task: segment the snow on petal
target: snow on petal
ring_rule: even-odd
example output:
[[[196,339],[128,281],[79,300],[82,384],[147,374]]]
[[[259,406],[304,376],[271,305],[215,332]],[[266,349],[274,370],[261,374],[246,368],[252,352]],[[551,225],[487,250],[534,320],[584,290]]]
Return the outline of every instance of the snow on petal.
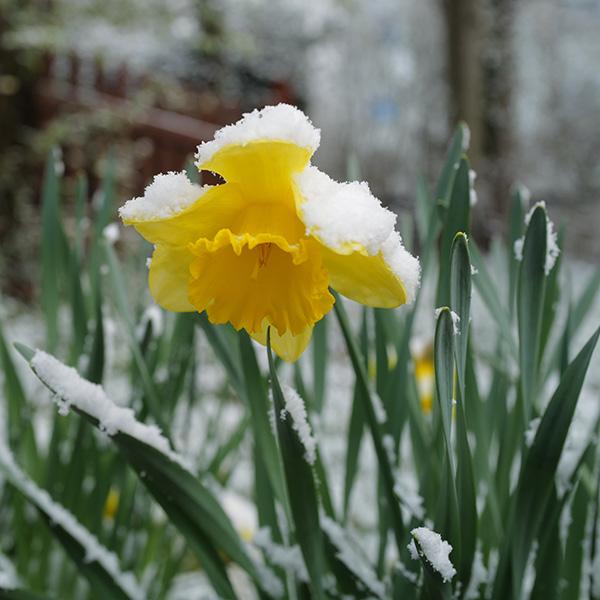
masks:
[[[381,253],[387,265],[397,278],[401,280],[406,294],[406,303],[411,303],[415,298],[420,282],[420,264],[418,259],[407,251],[404,247],[400,235],[394,229],[382,245],[381,249]]]
[[[366,182],[350,182],[340,183],[335,181],[314,166],[310,166],[294,177],[301,196],[298,207],[299,215],[307,229],[307,234],[312,235],[328,247],[338,252],[347,254],[357,250],[365,249],[369,255],[376,255],[394,230],[396,215],[382,206],[380,202],[371,192]]]
[[[119,210],[119,214],[124,222],[157,220],[172,217],[186,209],[202,196],[210,186],[201,186],[190,181],[185,173],[167,172],[169,173],[156,175],[151,183],[145,189],[143,196],[134,198],[126,202]]]
[[[456,574],[456,570],[448,557],[453,548],[447,541],[443,540],[440,534],[425,527],[417,527],[410,532],[413,538],[408,547],[413,559],[418,558],[418,553],[414,539],[418,544],[425,559],[429,562],[433,569],[439,573],[445,582],[450,581]]]
[[[213,140],[199,144],[197,151],[196,158],[198,169],[211,160],[213,156],[223,148],[230,145],[245,145],[256,140],[268,140],[287,141],[304,148],[309,148],[313,151],[318,148],[320,141],[320,130],[314,127],[308,117],[297,108],[288,104],[281,103],[274,106],[269,106],[247,113],[236,123],[223,127],[216,132]]]

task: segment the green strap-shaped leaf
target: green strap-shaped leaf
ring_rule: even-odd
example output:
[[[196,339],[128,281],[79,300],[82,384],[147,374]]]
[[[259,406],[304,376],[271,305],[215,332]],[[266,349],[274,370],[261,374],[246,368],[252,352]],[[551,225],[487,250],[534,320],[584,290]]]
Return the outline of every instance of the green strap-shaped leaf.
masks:
[[[245,392],[245,398],[249,407],[255,444],[257,445],[268,474],[271,486],[275,493],[277,498],[286,511],[287,517],[291,517],[287,492],[285,485],[283,468],[276,441],[271,426],[269,401],[265,383],[257,362],[255,351],[250,338],[245,332],[240,332],[240,352]]]
[[[469,165],[467,160],[464,156],[460,161],[454,180],[448,208],[444,221],[441,237],[439,259],[439,272],[436,302],[437,306],[449,305],[450,299],[450,268],[451,248],[455,235],[459,232],[469,233],[470,221],[470,184]]]
[[[47,526],[75,564],[78,570],[88,581],[95,598],[115,598],[115,600],[141,600],[145,594],[131,574],[125,574],[120,568],[117,562],[117,557],[99,544],[98,540],[79,523],[60,505],[49,497],[47,492],[38,487],[14,462],[7,448],[0,448],[0,469],[5,475],[7,479],[42,515]]]
[[[540,344],[541,329],[546,281],[545,269],[547,246],[547,218],[545,209],[540,205],[534,211],[528,225],[523,246],[521,266],[519,273],[517,295],[517,309],[519,340],[520,385],[524,425],[529,421],[535,401]]]
[[[224,563],[219,553],[222,552],[247,572],[259,586],[262,581],[254,562],[248,555],[241,539],[218,501],[209,490],[189,471],[171,457],[138,438],[119,431],[111,438],[127,461],[133,468],[149,491],[166,512],[170,519],[186,538],[198,556],[209,579],[217,592],[224,598],[234,598],[233,590],[227,576]],[[75,409],[97,427],[101,425],[94,416]],[[31,351],[20,344],[19,348],[29,360],[34,356]],[[38,373],[33,369],[42,382],[55,393],[42,374]]]
[[[439,310],[437,319],[434,342],[434,359],[436,394],[438,406],[440,412],[444,444],[442,490],[439,500],[439,509],[437,517],[436,527],[444,538],[449,540],[453,547],[455,562],[460,565],[461,549],[461,541],[456,483],[456,469],[451,437],[451,426],[454,397],[453,391],[454,383],[454,371],[453,348],[454,324],[449,307],[444,307]]]
[[[362,401],[365,418],[371,434],[381,475],[382,486],[388,503],[389,515],[399,553],[404,553],[406,542],[405,537],[406,531],[403,521],[399,502],[394,491],[395,480],[393,471],[393,467],[383,441],[385,432],[381,424],[377,421],[376,413],[370,391],[363,359],[360,355],[351,331],[346,313],[339,295],[333,291],[335,299],[334,309],[338,319],[355,374],[360,393],[357,397]]]
[[[471,450],[468,443],[466,413],[469,399],[473,405],[478,401],[477,395],[470,397],[470,389],[466,389],[466,370],[470,323],[471,287],[471,265],[467,239],[464,233],[457,233],[452,248],[450,286],[451,309],[459,318],[452,340],[458,381],[457,392],[456,428],[457,444],[457,461],[456,484],[461,525],[460,560],[457,565],[459,578],[465,588],[469,582],[476,548],[478,520],[476,502],[476,494]]]
[[[569,427],[572,419],[587,370],[600,333],[599,328],[567,368],[543,415],[532,444],[524,456],[518,483],[513,496],[510,515],[506,529],[505,544],[502,550],[494,586],[493,599],[500,600],[509,597],[519,597],[524,572],[528,556],[544,515],[544,510],[553,488],[555,475]]]
[[[517,278],[519,267],[519,262],[515,255],[515,243],[520,240],[523,234],[525,213],[527,204],[526,191],[522,186],[516,185],[512,192],[511,205],[509,213],[509,222],[506,240],[507,244],[506,248],[507,254],[509,280],[508,293],[508,302],[509,312],[513,315],[514,308]]]
[[[446,159],[436,186],[435,193],[435,199],[438,201],[447,202],[449,198],[456,173],[457,166],[468,145],[466,138],[469,134],[468,128],[465,123],[459,123],[456,128],[447,151]]]
[[[316,599],[324,599],[323,577],[327,572],[322,534],[319,522],[319,510],[317,493],[313,471],[305,456],[306,450],[300,437],[293,425],[293,418],[289,414],[284,420],[286,402],[277,376],[270,344],[270,328],[267,335],[267,349],[277,435],[283,466],[295,536],[302,553],[309,575],[312,593]]]

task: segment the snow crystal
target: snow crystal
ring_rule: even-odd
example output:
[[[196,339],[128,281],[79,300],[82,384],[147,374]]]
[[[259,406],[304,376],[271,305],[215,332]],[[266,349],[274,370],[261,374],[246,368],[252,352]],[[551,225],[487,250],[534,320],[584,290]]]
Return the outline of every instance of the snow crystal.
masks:
[[[379,424],[384,424],[387,420],[387,415],[380,396],[376,392],[372,392],[371,394],[373,408],[374,410],[376,419]]]
[[[456,312],[449,310],[452,322],[453,331],[453,335],[458,335],[460,332],[459,326],[460,322],[460,317]],[[440,307],[435,309],[434,316],[435,320],[437,320],[442,312],[446,307]]]
[[[394,229],[397,215],[382,206],[380,201],[372,194],[366,182],[348,182],[340,183],[335,181],[314,166],[310,166],[294,177],[303,198],[299,207],[301,217],[307,228],[307,234],[316,236],[327,246],[340,251],[351,251],[365,248],[369,255],[377,254]]]
[[[407,303],[411,303],[415,298],[420,281],[420,265],[418,259],[409,253],[403,246],[401,238],[398,232],[393,231],[383,244],[381,250],[384,260],[392,271],[402,282],[406,295],[406,299]]]
[[[514,252],[514,255],[517,261],[522,261],[523,259],[523,253],[524,237],[522,237],[516,240],[515,240],[513,248]]]
[[[308,117],[296,107],[283,103],[273,106],[267,106],[260,110],[256,109],[243,115],[242,119],[235,123],[224,127],[217,131],[213,140],[203,143],[198,146],[196,157],[196,165],[200,168],[212,159],[214,155],[226,146],[234,144],[239,145],[244,145],[257,140],[265,139],[283,141],[288,141],[301,147],[308,148],[313,151],[318,148],[320,141],[320,130],[314,127]]]
[[[336,556],[350,571],[356,574],[360,581],[366,585],[369,592],[373,594],[378,598],[384,598],[386,593],[385,587],[384,583],[378,580],[376,575],[368,565],[368,562],[357,551],[350,542],[351,539],[347,532],[334,521],[323,514],[321,520],[322,529],[327,535],[337,551]]]
[[[488,581],[488,571],[483,562],[483,556],[481,550],[477,549],[474,556],[472,571],[470,580],[464,596],[466,600],[473,600],[480,598],[479,587]]]
[[[384,434],[382,438],[382,442],[383,446],[388,458],[388,460],[392,466],[396,464],[396,445],[393,437],[389,434]]]
[[[525,433],[525,442],[527,447],[531,447],[535,438],[538,429],[542,419],[538,417],[531,420]]]
[[[111,223],[103,229],[103,236],[107,241],[111,245],[116,243],[120,236],[120,231],[118,223]]]
[[[414,542],[415,538],[418,543],[424,557],[430,564],[442,577],[443,581],[450,581],[457,572],[449,558],[452,547],[449,543],[441,538],[440,534],[425,527],[418,527],[411,531],[413,539],[408,546],[412,559],[419,559],[419,553]]]
[[[202,196],[205,191],[212,186],[202,187],[191,182],[185,173],[167,172],[169,173],[156,175],[151,184],[146,187],[143,196],[134,198],[126,202],[119,210],[119,214],[124,222],[157,220],[171,217],[186,209]]]
[[[152,327],[152,332],[155,337],[159,337],[162,333],[164,329],[164,316],[163,312],[159,306],[154,304],[147,307],[142,315],[140,322],[137,328],[137,335],[141,338],[144,334],[149,323]]]
[[[221,504],[237,531],[243,539],[252,539],[257,529],[257,517],[255,505],[240,495],[230,490],[223,489],[218,491],[216,495],[220,498]]]
[[[14,566],[7,557],[0,553],[0,590],[9,590],[16,589],[19,585],[19,578]]]
[[[469,178],[470,200],[470,206],[472,207],[476,204],[478,200],[477,193],[474,188],[474,186],[477,176],[476,172],[472,168],[469,171]]]
[[[420,278],[419,261],[404,249],[399,233],[394,230],[396,215],[382,206],[380,201],[372,194],[366,182],[350,182],[340,183],[335,181],[314,166],[310,166],[294,177],[303,200],[299,206],[300,215],[307,228],[307,234],[316,236],[322,243],[336,251],[343,253],[349,253],[353,251],[365,251],[372,257],[380,252],[391,271],[402,281],[409,302],[413,301]]]
[[[101,386],[90,382],[82,378],[74,368],[66,366],[51,355],[37,349],[30,363],[35,373],[44,384],[54,392],[54,399],[61,410],[72,406],[98,420],[100,429],[110,436],[120,433],[128,435],[154,448],[187,470],[191,469],[184,458],[171,449],[168,441],[157,426],[144,424],[136,420],[132,409],[118,406],[107,396]]]
[[[291,546],[285,546],[275,543],[272,539],[271,532],[269,527],[265,527],[258,530],[254,536],[253,541],[254,545],[261,549],[272,564],[285,570],[293,572],[300,581],[309,582],[308,574],[302,554],[299,546],[295,545]]]
[[[292,419],[292,426],[297,433],[305,450],[305,458],[309,464],[313,465],[316,458],[316,441],[311,432],[310,426],[308,422],[306,408],[304,402],[297,392],[289,386],[282,384],[282,390],[285,402],[285,406],[280,416],[283,421],[289,413]]]
[[[20,468],[15,462],[10,451],[3,441],[0,441],[0,460],[12,483],[37,505],[40,509],[50,517],[51,521],[69,533],[84,549],[84,562],[97,562],[108,572],[118,586],[132,599],[144,599],[146,595],[137,582],[132,574],[121,571],[117,556],[101,545],[97,538],[78,522],[76,518],[61,505],[55,502],[46,490],[38,487]]]
[[[398,472],[395,476],[393,491],[399,499],[403,508],[410,514],[406,516],[413,516],[418,519],[424,518],[424,500],[418,492],[417,484],[415,480],[403,472]]]
[[[466,123],[462,123],[462,150],[463,152],[467,152],[469,148],[470,144],[471,136],[471,132],[469,127]]]
[[[553,268],[560,253],[560,249],[557,242],[557,234],[554,228],[554,224],[549,218],[547,212],[545,212],[546,216],[546,230],[547,234],[546,245],[546,253],[544,269],[546,277]],[[518,261],[522,261],[523,257],[524,236],[514,242],[514,251],[515,257]],[[532,216],[534,212],[538,207],[542,207],[546,211],[546,204],[542,201],[533,205],[525,216],[525,224],[529,225]]]

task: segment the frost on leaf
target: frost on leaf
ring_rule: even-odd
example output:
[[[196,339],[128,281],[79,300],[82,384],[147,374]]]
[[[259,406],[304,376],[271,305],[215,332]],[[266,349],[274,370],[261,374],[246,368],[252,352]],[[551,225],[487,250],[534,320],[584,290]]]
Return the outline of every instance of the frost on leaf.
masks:
[[[416,560],[423,556],[435,571],[440,574],[444,582],[448,582],[456,575],[456,571],[449,557],[452,547],[447,541],[443,540],[440,534],[425,527],[419,527],[411,530],[412,539],[408,546],[411,557]],[[415,543],[415,539],[418,544],[420,552]]]

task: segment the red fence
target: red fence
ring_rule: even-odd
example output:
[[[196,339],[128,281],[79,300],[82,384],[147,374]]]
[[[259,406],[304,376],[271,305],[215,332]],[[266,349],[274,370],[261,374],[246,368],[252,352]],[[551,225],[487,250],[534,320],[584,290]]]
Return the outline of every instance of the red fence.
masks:
[[[211,139],[216,129],[225,124],[236,120],[241,116],[242,108],[213,101],[209,110],[201,100],[204,91],[182,86],[189,99],[190,110],[184,114],[155,107],[136,113],[130,99],[133,91],[143,87],[145,77],[131,73],[125,66],[107,72],[98,61],[85,61],[74,55],[58,58],[50,55],[45,58],[44,72],[36,87],[35,100],[38,124],[41,128],[50,120],[59,114],[82,110],[92,111],[109,108],[125,111],[129,108],[135,116],[130,124],[130,134],[133,139],[145,138],[151,141],[153,150],[143,164],[140,174],[140,185],[148,181],[153,174],[173,170],[181,170],[200,142]],[[290,88],[284,83],[276,83],[266,90],[265,103],[276,103],[282,101],[292,102]]]

